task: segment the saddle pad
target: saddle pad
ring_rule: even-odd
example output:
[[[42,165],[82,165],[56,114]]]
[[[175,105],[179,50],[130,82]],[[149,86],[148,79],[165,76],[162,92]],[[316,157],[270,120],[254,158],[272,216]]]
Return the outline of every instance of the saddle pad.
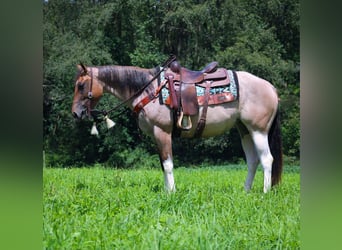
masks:
[[[209,105],[213,105],[222,103],[229,102],[236,100],[238,97],[238,82],[236,76],[235,78],[236,73],[231,70],[227,70],[228,75],[230,82],[229,84],[225,86],[221,86],[213,87],[210,88]],[[196,84],[196,90],[198,102],[199,106],[203,106],[204,101],[205,97],[204,98],[205,89],[204,87],[198,86]],[[161,91],[161,103],[164,104],[168,105],[170,104],[169,95],[170,97],[169,91],[165,86]],[[163,80],[162,78],[161,81]]]

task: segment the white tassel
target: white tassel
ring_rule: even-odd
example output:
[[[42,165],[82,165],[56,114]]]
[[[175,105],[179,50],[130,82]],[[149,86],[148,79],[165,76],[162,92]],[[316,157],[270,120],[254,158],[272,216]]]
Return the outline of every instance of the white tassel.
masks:
[[[91,135],[98,135],[99,134],[97,128],[96,129],[96,124],[94,121],[91,131]]]
[[[115,122],[108,118],[107,114],[104,118],[106,122],[106,123],[108,129],[112,128],[115,124]]]

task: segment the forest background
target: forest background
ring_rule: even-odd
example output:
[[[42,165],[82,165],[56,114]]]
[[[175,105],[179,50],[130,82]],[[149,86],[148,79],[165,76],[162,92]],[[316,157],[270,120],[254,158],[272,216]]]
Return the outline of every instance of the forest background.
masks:
[[[127,107],[116,111],[109,116],[118,124],[108,132],[104,125],[99,127],[100,136],[90,136],[91,121],[85,121],[77,124],[71,114],[71,107],[76,69],[76,65],[81,61],[86,65],[131,65],[149,68],[157,67],[171,54],[175,54],[183,66],[196,70],[211,61],[219,61],[219,66],[230,69],[247,71],[269,81],[277,88],[279,93],[284,155],[286,161],[290,164],[298,161],[300,156],[300,101],[299,0],[268,0],[211,0],[205,1],[175,0],[114,0],[110,1],[60,0],[43,1],[43,147],[45,155],[44,165],[54,167],[81,166],[98,163],[113,167],[159,166],[159,160],[151,139],[142,134],[139,130],[132,112]],[[173,146],[176,164],[186,166],[194,164],[220,164],[230,162],[238,162],[244,157],[237,130],[233,129],[222,136],[206,139],[176,139]],[[98,105],[99,109],[112,107],[119,102],[113,96],[105,95]]]

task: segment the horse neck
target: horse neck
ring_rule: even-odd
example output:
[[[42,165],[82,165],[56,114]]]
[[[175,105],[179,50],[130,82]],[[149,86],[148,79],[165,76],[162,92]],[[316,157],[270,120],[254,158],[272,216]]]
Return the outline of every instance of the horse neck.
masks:
[[[115,96],[120,100],[124,100],[129,98],[140,90],[146,82],[148,82],[153,76],[152,70],[137,67],[129,66],[99,66],[96,71],[97,78],[104,87],[104,91],[111,94]]]

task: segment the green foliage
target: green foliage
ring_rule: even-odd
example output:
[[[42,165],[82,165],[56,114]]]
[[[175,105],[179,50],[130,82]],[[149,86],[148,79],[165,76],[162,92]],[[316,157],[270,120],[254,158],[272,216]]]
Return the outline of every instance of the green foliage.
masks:
[[[132,150],[128,149],[124,149],[123,151],[116,152],[112,154],[106,163],[106,165],[110,167],[123,168],[150,168],[154,167],[155,168],[160,167],[159,157],[155,153],[154,155],[150,155],[143,149],[139,147],[138,147]]]
[[[138,65],[141,67],[149,68],[154,65],[160,65],[160,62],[162,62],[165,56],[161,53],[160,53],[158,49],[159,47],[156,41],[154,41],[150,34],[146,34],[145,27],[143,26],[137,29],[136,46],[136,47],[130,56],[131,61],[132,65]]]
[[[95,167],[78,169],[44,169],[43,190],[43,239],[44,249],[227,249],[299,249],[300,211],[300,199],[299,168],[286,166],[282,184],[266,195],[262,193],[263,178],[262,171],[257,171],[254,187],[248,195],[243,188],[243,183],[246,173],[245,166],[234,165],[227,167],[192,169],[181,168],[174,171],[178,191],[174,194],[164,193],[162,174],[160,170],[145,169],[133,170],[120,170],[106,169],[97,164]]]
[[[286,90],[282,94],[280,97],[281,99],[280,106],[282,121],[282,135],[284,150],[285,154],[289,156],[294,156],[299,158],[300,154],[300,122],[299,124],[300,117],[299,106],[300,108],[299,97],[299,86],[288,86]],[[297,134],[299,136],[293,136]]]
[[[194,164],[198,165],[201,164],[223,164],[228,162],[232,162],[236,163],[240,159],[244,157],[239,135],[237,130],[234,128],[222,135],[205,139],[178,139],[174,140],[174,152],[176,160],[178,161],[176,165],[187,166],[185,165]],[[188,150],[190,148],[192,149],[190,154]]]
[[[138,156],[146,156],[153,159],[156,152],[151,139],[144,136],[138,131],[134,116],[126,108],[114,112],[111,116],[117,124],[113,130],[107,131],[103,124],[99,125],[100,135],[92,138],[89,133],[91,126],[90,122],[75,123],[70,112],[77,63],[81,62],[90,65],[104,65],[109,64],[132,65],[149,68],[155,67],[167,58],[170,53],[176,54],[182,65],[197,70],[210,61],[217,60],[222,67],[238,70],[244,70],[270,81],[277,87],[281,100],[281,119],[285,154],[289,157],[299,158],[300,139],[299,115],[299,0],[275,1],[245,0],[223,1],[212,0],[204,1],[155,1],[151,0],[137,1],[133,0],[87,1],[50,0],[43,3],[43,85],[44,109],[43,120],[44,148],[49,166],[75,165],[80,166],[98,162],[113,166],[134,167],[138,165]],[[176,160],[182,165],[197,164],[201,162],[219,163],[229,161],[236,161],[243,156],[237,132],[233,130],[220,137],[203,140],[176,141],[174,145]],[[118,103],[113,96],[102,98],[98,108],[108,109]],[[184,148],[194,148],[184,154]]]

